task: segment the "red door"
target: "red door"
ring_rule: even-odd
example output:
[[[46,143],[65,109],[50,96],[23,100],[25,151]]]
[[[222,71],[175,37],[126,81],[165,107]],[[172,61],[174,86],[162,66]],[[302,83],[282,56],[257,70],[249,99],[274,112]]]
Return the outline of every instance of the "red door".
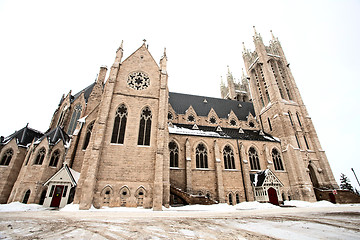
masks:
[[[64,187],[63,185],[57,185],[55,189],[54,193],[52,197],[52,199],[50,207],[59,207],[62,196],[63,191]]]
[[[268,191],[269,202],[272,204],[277,205],[279,205],[277,194],[277,191],[273,188],[269,188]]]

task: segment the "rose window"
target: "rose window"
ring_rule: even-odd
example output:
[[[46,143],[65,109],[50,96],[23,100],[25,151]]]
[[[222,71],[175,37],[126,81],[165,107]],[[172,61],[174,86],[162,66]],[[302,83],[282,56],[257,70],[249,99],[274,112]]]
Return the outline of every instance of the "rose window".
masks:
[[[150,79],[146,73],[142,72],[138,71],[140,72],[133,72],[128,76],[127,83],[129,87],[134,89],[137,90],[142,90],[147,88],[150,84]]]

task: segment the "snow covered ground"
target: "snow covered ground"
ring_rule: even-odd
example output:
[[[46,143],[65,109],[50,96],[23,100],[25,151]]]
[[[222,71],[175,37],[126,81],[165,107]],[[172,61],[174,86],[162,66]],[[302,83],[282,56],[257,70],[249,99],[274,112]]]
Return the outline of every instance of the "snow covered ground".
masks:
[[[334,204],[324,201],[312,203],[300,201],[288,201],[284,204],[289,207],[279,207],[267,203],[245,202],[232,206],[221,204],[207,206],[201,205],[193,205],[178,207],[165,208],[161,211],[155,212],[150,209],[134,208],[111,208],[83,210],[79,210],[77,205],[68,205],[59,211],[50,209],[34,204],[22,204],[18,202],[0,205],[0,239],[148,239],[360,239],[360,204],[350,204],[346,205]]]

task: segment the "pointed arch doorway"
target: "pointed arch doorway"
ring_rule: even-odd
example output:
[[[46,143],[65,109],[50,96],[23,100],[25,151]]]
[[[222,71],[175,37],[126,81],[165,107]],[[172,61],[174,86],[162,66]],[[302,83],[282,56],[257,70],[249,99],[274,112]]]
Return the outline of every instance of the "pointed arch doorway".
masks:
[[[277,196],[277,192],[274,188],[270,187],[267,192],[268,192],[269,202],[274,205],[279,205],[278,197]]]
[[[308,166],[310,179],[314,188],[318,188],[319,186],[318,179],[317,179],[315,171],[313,167],[309,164]]]

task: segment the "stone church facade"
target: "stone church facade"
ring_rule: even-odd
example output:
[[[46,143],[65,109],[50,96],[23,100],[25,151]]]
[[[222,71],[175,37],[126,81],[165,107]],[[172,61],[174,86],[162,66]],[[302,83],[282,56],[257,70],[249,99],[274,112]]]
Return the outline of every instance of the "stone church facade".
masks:
[[[152,208],[157,211],[170,205],[199,203],[204,204],[223,203],[234,204],[245,201],[256,201],[277,203],[291,199],[316,201],[314,189],[338,189],[325,153],[321,147],[314,127],[301,97],[279,41],[274,36],[267,47],[255,30],[254,41],[256,50],[250,51],[244,47],[243,54],[246,70],[238,83],[228,69],[226,84],[222,82],[220,88],[222,98],[216,98],[168,92],[167,58],[165,51],[158,66],[145,44],[123,61],[123,44],[119,47],[106,81],[108,67],[101,67],[96,81],[78,93],[64,95],[55,111],[48,131],[44,133],[26,127],[5,138],[1,137],[0,150],[0,203],[18,201],[26,203],[37,203],[53,207],[61,207],[71,202],[79,204],[80,209],[123,206]]]

